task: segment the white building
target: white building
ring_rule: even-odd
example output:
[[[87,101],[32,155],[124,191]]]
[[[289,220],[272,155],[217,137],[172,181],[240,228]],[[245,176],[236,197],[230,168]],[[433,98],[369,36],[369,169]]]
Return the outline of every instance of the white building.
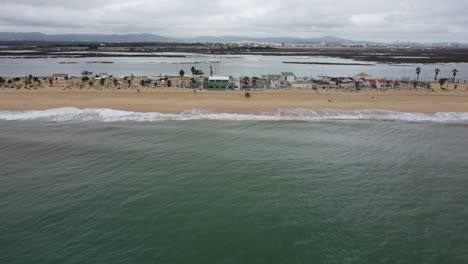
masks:
[[[293,88],[302,88],[311,89],[313,88],[313,84],[310,82],[295,82],[291,83],[291,85]]]
[[[277,89],[284,89],[289,87],[290,86],[286,84],[285,81],[284,81],[280,79],[274,79],[272,80],[271,81],[271,87]]]
[[[63,80],[67,79],[67,80],[71,78],[71,75],[69,74],[60,73],[58,74],[52,74],[52,76],[51,77],[56,80]]]
[[[295,77],[294,73],[290,72],[282,72],[281,74],[284,81],[291,83],[295,82],[296,80],[296,75]]]

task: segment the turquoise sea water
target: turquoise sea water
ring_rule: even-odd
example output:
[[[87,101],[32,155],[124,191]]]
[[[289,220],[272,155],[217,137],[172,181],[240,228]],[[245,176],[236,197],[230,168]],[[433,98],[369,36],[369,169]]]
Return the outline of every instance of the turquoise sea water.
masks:
[[[364,120],[339,121],[255,121],[203,120],[140,122],[119,122],[75,121],[55,122],[34,120],[20,121],[0,121],[0,263],[286,263],[468,263],[468,124]]]

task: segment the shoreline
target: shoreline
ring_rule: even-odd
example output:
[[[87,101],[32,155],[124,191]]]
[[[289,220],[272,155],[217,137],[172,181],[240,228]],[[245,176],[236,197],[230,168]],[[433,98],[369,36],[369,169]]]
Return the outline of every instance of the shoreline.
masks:
[[[0,111],[15,111],[44,110],[67,107],[74,107],[80,109],[110,109],[145,113],[154,112],[169,114],[176,114],[188,109],[203,109],[223,113],[257,113],[261,111],[274,111],[280,109],[304,109],[369,110],[383,110],[406,113],[418,113],[431,114],[445,112],[455,112],[464,113],[468,112],[468,91],[435,92],[427,91],[394,90],[382,91],[371,90],[353,91],[327,90],[320,91],[299,89],[252,91],[252,98],[245,98],[243,92],[237,91],[198,91],[194,94],[191,89],[175,88],[144,88],[109,91],[83,90],[76,89],[64,91],[57,87],[47,87],[40,90],[9,91],[8,89],[0,89]]]

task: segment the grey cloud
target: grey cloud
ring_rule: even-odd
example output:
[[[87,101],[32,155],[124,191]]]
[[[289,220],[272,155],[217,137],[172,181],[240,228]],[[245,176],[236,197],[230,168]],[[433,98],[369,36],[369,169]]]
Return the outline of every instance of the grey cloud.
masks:
[[[396,40],[425,41],[459,41],[468,42],[467,17],[465,13],[468,7],[468,1],[462,0],[437,1],[433,0],[384,0],[380,1],[370,0],[312,0],[308,1],[298,0],[222,0],[214,1],[202,0],[188,1],[166,0],[67,0],[3,0],[3,10],[0,14],[0,31],[41,31],[45,33],[152,33],[176,37],[206,35],[243,35],[265,37],[287,36],[316,37],[324,34],[363,40],[392,41]]]

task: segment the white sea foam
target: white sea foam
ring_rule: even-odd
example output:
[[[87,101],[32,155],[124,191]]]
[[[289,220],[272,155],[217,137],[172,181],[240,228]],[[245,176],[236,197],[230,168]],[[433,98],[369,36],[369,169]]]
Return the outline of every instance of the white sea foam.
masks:
[[[442,112],[433,114],[413,113],[408,113],[380,110],[346,110],[324,109],[312,110],[314,109],[281,109],[276,111],[264,112],[260,112],[257,114],[244,114],[218,113],[197,109],[186,110],[178,114],[166,114],[154,112],[147,113],[126,111],[107,109],[81,109],[69,107],[38,111],[0,111],[0,120],[33,120],[56,121],[102,121],[106,122],[127,121],[153,121],[176,120],[273,120],[302,120],[306,121],[321,120],[397,120],[413,122],[435,122],[468,123],[468,112]]]

